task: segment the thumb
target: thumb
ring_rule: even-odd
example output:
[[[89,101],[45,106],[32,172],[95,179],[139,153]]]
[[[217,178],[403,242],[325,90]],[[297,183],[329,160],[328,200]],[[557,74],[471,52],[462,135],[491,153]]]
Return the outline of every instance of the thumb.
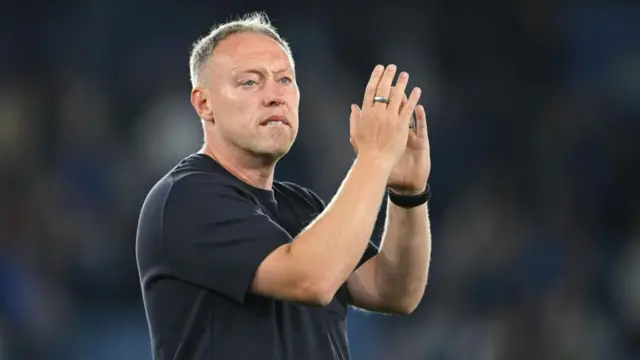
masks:
[[[357,122],[358,122],[360,118],[361,112],[360,108],[355,104],[351,104],[350,124],[350,133],[353,134],[355,130]]]
[[[353,104],[351,105],[350,124],[350,137],[349,139],[353,149],[356,154],[358,153],[356,145],[353,139],[353,135],[355,134],[355,130],[358,122],[360,119],[361,111],[360,109],[357,105]]]

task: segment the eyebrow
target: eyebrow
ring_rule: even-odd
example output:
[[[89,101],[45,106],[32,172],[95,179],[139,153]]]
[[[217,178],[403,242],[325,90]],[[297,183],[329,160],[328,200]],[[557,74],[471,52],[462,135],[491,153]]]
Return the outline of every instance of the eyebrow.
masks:
[[[265,72],[270,72],[268,69],[264,68],[256,68],[240,69],[236,68],[234,69],[236,74],[241,73],[239,74],[246,73],[251,73],[255,74],[260,75]],[[290,71],[294,74],[294,70],[290,68],[284,68],[276,70],[272,73],[277,74],[279,74]]]

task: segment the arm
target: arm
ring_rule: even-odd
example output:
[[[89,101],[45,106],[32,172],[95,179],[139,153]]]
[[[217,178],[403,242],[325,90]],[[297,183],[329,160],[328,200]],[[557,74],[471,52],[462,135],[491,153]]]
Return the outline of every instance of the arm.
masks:
[[[347,281],[352,304],[358,307],[374,311],[407,314],[413,312],[422,299],[427,283],[431,252],[431,236],[427,203],[408,209],[397,206],[389,201],[387,209],[386,226],[382,241],[382,248],[379,254],[362,265]],[[415,109],[415,127],[409,134],[404,154],[392,171],[388,181],[389,188],[401,195],[415,195],[423,192],[431,171],[430,150],[428,137],[426,111],[420,104]]]
[[[330,302],[339,288],[353,271],[367,247],[381,203],[389,171],[388,167],[377,161],[364,158],[358,158],[336,195],[323,212],[290,244],[283,245],[268,255],[257,270],[252,288],[254,292],[262,295],[302,302],[323,305]]]
[[[374,257],[370,259],[351,275],[348,281],[348,288],[353,305],[370,311],[403,314],[409,314],[416,308],[423,296],[427,282],[431,251],[431,236],[427,204],[410,209],[405,209],[388,202],[387,209],[387,219],[380,253]]]

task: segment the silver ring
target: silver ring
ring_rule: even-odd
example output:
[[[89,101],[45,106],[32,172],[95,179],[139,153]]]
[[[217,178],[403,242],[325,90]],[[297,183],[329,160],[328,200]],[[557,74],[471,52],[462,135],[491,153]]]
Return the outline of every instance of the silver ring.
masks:
[[[390,101],[388,97],[380,96],[375,96],[373,101],[376,102],[380,102],[382,103],[389,104]]]

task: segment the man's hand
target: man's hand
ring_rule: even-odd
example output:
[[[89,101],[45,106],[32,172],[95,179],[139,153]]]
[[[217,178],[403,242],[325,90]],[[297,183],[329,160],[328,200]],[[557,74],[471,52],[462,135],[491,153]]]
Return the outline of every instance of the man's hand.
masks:
[[[366,88],[362,106],[362,111],[357,105],[353,104],[350,120],[350,139],[353,147],[359,157],[372,158],[391,169],[398,164],[406,150],[408,142],[409,128],[411,117],[420,98],[420,88],[414,88],[407,100],[405,92],[409,76],[406,72],[402,72],[398,77],[396,85],[392,84],[397,69],[396,65],[390,65],[385,68],[379,65],[374,70]],[[374,101],[374,97],[382,97],[390,99],[388,103]]]
[[[415,106],[416,119],[415,126],[410,129],[404,151],[400,159],[393,169],[388,180],[388,186],[394,193],[405,195],[414,195],[422,193],[425,189],[431,171],[430,146],[428,137],[426,111],[422,105]],[[404,106],[408,103],[405,95],[402,104],[404,111]]]
[[[419,91],[414,90],[408,100],[404,94],[409,74],[401,73],[395,87],[391,86],[396,69],[388,66],[375,92],[376,77],[383,72],[381,68],[376,69],[367,87],[362,111],[352,105],[351,126],[351,141],[359,159],[364,152],[384,154],[392,163],[385,181],[386,187],[399,194],[416,194],[424,191],[430,172],[430,154],[425,109],[418,105]],[[431,240],[427,206],[421,206],[409,210],[403,209],[389,202],[381,252],[370,259],[350,275],[347,282],[352,304],[362,308],[377,311],[407,314],[413,311],[422,298],[426,286],[431,250]],[[391,93],[388,106],[383,103],[372,103],[374,96],[387,96]],[[410,128],[413,112],[417,112],[417,125]]]

